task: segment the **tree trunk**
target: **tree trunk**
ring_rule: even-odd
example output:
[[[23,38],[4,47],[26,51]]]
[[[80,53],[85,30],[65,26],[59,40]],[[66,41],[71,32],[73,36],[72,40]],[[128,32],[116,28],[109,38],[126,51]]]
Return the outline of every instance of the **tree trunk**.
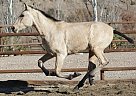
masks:
[[[94,21],[98,21],[98,17],[97,8],[97,0],[92,0],[93,13],[94,14],[93,19]]]

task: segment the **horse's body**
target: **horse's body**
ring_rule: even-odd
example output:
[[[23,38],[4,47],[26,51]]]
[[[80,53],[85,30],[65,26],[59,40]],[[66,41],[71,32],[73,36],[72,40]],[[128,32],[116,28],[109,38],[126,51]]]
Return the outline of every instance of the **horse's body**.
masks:
[[[71,54],[84,51],[85,50],[89,50],[89,62],[88,71],[84,78],[83,79],[77,87],[81,87],[83,82],[89,77],[89,80],[91,80],[92,76],[94,73],[94,69],[98,67],[101,68],[108,63],[107,59],[105,57],[103,52],[106,47],[108,47],[112,40],[114,31],[112,27],[104,23],[100,22],[91,22],[69,23],[62,21],[56,21],[52,19],[50,19],[46,16],[42,14],[39,10],[33,8],[26,5],[26,9],[15,23],[13,26],[15,31],[18,31],[30,26],[34,25],[37,29],[40,34],[43,41],[43,45],[46,49],[48,53],[43,56],[38,62],[39,67],[41,68],[46,75],[54,75],[54,74],[49,72],[43,65],[44,62],[51,58],[56,57],[55,70],[55,75],[59,76],[57,77],[69,78],[74,75],[66,76],[61,74],[61,70],[63,65],[63,62],[65,58],[68,54]],[[99,62],[99,64],[96,64],[95,61],[97,58]],[[125,38],[128,39],[128,38],[129,37]]]
[[[55,27],[53,27],[51,31],[47,35],[51,37],[43,37],[44,39],[49,38],[48,43],[47,42],[46,46],[48,45],[49,48],[51,53],[53,54],[60,53],[71,54],[84,51],[84,50],[88,49],[94,50],[92,49],[96,46],[102,49],[103,50],[111,43],[113,36],[113,31],[112,27],[108,26],[108,25],[101,22],[91,22],[73,23],[69,23],[61,21],[62,22],[56,22]],[[95,30],[91,30],[95,27],[97,27],[97,29]],[[98,32],[100,32],[99,29],[101,29],[103,28],[103,30],[101,30],[101,33]],[[44,41],[43,43],[45,43]]]

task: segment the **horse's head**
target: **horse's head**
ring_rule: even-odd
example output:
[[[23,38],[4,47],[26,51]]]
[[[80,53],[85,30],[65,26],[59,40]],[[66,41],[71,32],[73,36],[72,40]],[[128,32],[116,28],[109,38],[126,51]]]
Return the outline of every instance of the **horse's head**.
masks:
[[[13,28],[12,28],[14,32],[17,32],[28,27],[32,26],[34,22],[33,21],[33,17],[31,13],[32,8],[25,4],[25,9],[18,18],[13,25]]]

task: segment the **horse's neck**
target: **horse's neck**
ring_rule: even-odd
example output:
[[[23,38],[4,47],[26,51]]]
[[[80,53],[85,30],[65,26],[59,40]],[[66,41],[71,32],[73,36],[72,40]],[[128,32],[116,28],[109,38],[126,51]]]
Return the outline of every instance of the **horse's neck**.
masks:
[[[38,14],[33,14],[36,15],[32,17],[34,17],[34,22],[37,29],[40,34],[40,35],[44,35],[47,41],[49,40],[52,29],[55,28],[55,23],[51,20],[40,13]]]

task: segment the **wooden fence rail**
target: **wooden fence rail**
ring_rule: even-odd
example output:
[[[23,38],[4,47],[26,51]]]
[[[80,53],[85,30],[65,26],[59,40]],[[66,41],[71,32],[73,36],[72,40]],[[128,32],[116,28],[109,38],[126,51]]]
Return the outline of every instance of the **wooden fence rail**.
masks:
[[[13,46],[27,46],[38,45],[42,45],[42,43],[24,43],[22,44],[14,44],[4,45],[0,45],[0,47],[4,47]]]
[[[40,36],[40,34],[38,32],[28,33],[27,32],[23,33],[12,33],[14,32],[10,33],[6,33],[2,32],[4,33],[0,33],[0,37],[15,36]]]
[[[24,69],[26,70],[22,69],[20,70],[0,70],[0,74],[11,73],[42,73],[44,72],[40,69]],[[62,69],[61,72],[86,72],[87,70],[87,68],[72,68],[68,69]],[[56,70],[52,69],[47,69],[52,72],[53,71],[54,72]]]
[[[136,24],[136,22],[134,21],[118,21],[114,22],[105,22],[108,24]]]
[[[104,72],[107,71],[125,71],[132,70],[136,70],[136,67],[107,67],[109,68],[104,68],[101,70],[100,71],[100,80],[105,80],[105,77]]]
[[[25,54],[23,55],[28,54],[46,54],[47,52],[43,50],[37,50],[35,51],[12,51],[0,52],[0,55],[22,55]]]

